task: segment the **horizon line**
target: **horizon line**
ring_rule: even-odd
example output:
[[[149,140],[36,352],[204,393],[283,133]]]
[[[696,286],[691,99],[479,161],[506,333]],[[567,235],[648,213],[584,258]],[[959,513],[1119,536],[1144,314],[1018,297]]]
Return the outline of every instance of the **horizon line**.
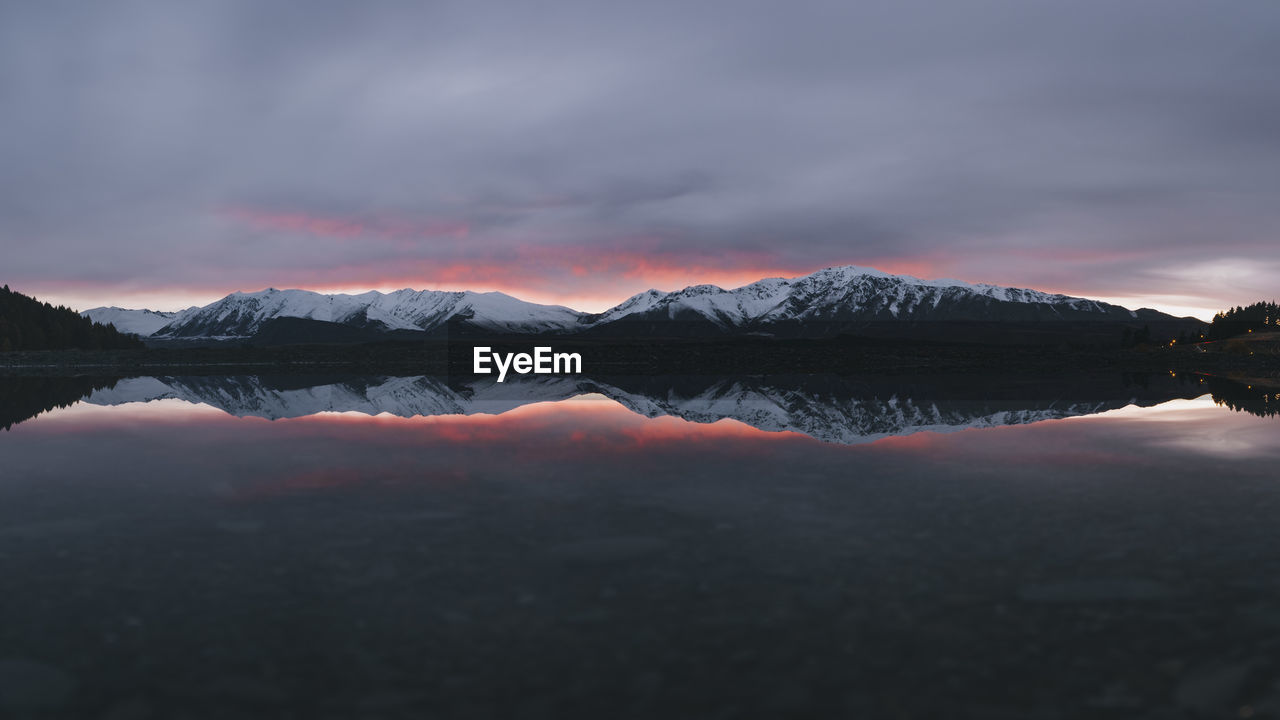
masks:
[[[651,287],[627,294],[619,299],[607,299],[598,295],[553,294],[524,288],[503,287],[481,282],[469,288],[443,287],[435,283],[425,283],[423,287],[393,287],[389,285],[357,287],[317,283],[281,288],[274,285],[251,291],[235,290],[221,294],[185,291],[181,289],[126,291],[123,295],[138,301],[122,305],[123,297],[117,293],[117,302],[98,303],[87,301],[88,293],[41,292],[36,296],[41,300],[70,307],[80,312],[101,308],[178,312],[194,307],[203,307],[233,295],[293,290],[328,295],[358,296],[375,292],[383,295],[401,291],[424,292],[472,292],[478,294],[498,294],[534,304],[561,307],[590,314],[606,311],[637,295],[652,291],[667,293],[705,285],[730,292],[766,280],[793,280],[832,269],[854,269],[873,276],[897,277],[929,284],[943,284],[967,287],[995,287],[1028,290],[1085,299],[1120,306],[1130,310],[1151,309],[1178,317],[1191,317],[1206,322],[1223,309],[1184,302],[1199,299],[1188,296],[1143,294],[1123,295],[1101,295],[1066,293],[1055,290],[986,282],[974,282],[952,278],[923,278],[907,273],[894,273],[871,266],[851,263],[821,267],[813,271],[794,274],[769,273],[762,276],[748,275],[740,271],[727,272],[734,282],[707,282],[687,284],[673,290]],[[744,276],[756,279],[743,282]]]

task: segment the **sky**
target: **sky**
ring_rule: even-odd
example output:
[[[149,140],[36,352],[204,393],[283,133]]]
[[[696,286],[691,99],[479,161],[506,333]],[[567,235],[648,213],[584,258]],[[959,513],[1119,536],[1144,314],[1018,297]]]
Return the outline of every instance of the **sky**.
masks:
[[[1175,0],[728,2],[244,2],[3,3],[0,11],[0,284],[78,309],[107,305],[171,310],[265,287],[342,291],[405,288],[499,290],[530,300],[599,311],[651,286],[668,291],[705,281],[728,287],[850,263],[909,275],[1034,288],[1207,317],[1220,308],[1280,297],[1280,9],[1274,0]]]

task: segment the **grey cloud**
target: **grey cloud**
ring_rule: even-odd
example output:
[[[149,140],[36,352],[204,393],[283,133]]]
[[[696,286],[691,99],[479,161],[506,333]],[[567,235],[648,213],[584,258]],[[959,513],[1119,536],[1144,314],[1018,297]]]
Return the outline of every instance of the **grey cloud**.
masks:
[[[1095,291],[1135,282],[1135,268],[1211,262],[1218,252],[1206,232],[1235,255],[1278,261],[1280,169],[1280,8],[1269,2],[907,2],[695,3],[360,3],[6,4],[0,12],[0,101],[6,116],[0,147],[0,240],[7,282],[73,280],[179,283],[274,274],[286,281],[292,268],[411,258],[489,262],[511,248],[625,247],[628,237],[653,237],[653,252],[771,256],[796,268],[893,256],[947,258],[946,269],[980,281],[985,267],[1020,285],[1052,282]],[[468,242],[300,241],[218,219],[227,207],[356,219],[381,216],[468,224]],[[1119,248],[1138,253],[1129,265],[1010,263],[1037,253]]]

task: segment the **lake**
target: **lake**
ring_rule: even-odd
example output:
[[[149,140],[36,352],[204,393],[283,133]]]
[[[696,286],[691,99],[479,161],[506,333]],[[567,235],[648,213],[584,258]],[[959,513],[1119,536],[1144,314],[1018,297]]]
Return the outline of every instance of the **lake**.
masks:
[[[1268,717],[1280,706],[1280,390],[1206,377],[1093,375],[1076,377],[777,376],[732,378],[553,378],[500,384],[443,377],[284,377],[0,378],[0,573],[0,716],[42,718],[797,717]]]

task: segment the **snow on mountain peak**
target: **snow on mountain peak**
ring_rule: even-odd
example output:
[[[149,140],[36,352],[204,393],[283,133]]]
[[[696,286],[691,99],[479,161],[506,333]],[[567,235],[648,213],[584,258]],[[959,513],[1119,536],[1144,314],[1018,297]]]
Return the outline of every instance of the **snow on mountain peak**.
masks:
[[[113,306],[94,308],[81,312],[81,315],[97,323],[113,325],[118,331],[145,337],[154,333],[184,313],[191,312],[190,308],[184,311],[172,312],[127,309]]]
[[[453,319],[465,320],[478,327],[495,332],[543,332],[574,327],[583,314],[565,307],[533,304],[498,292],[442,291],[404,289],[388,293],[370,291],[356,295],[344,294],[323,294],[306,290],[269,288],[255,292],[236,292],[154,329],[155,337],[250,337],[266,322],[278,318],[298,318],[391,330],[431,330]]]
[[[99,322],[111,322],[120,330],[145,336],[203,338],[252,336],[269,320],[286,317],[338,323],[383,330],[428,331],[457,320],[486,331],[519,333],[578,332],[620,321],[705,321],[725,331],[767,332],[781,323],[817,324],[896,320],[929,321],[945,320],[1052,319],[1071,317],[1133,318],[1133,312],[1094,301],[1034,290],[943,279],[928,280],[855,265],[829,267],[795,278],[766,278],[731,290],[708,284],[693,285],[670,293],[650,288],[601,313],[587,314],[564,306],[533,304],[500,292],[448,291],[402,289],[386,293],[370,291],[355,295],[319,293],[305,290],[268,288],[254,292],[235,292],[207,306],[171,313],[98,307],[83,314]]]
[[[895,275],[869,267],[848,265],[825,268],[797,278],[767,278],[728,291],[713,285],[696,285],[666,294],[647,293],[633,297],[596,317],[595,325],[626,319],[650,321],[662,319],[689,321],[698,317],[724,329],[769,332],[768,326],[786,322],[816,323],[899,320],[996,319],[1007,317],[1021,319],[1059,319],[1067,313],[1112,317],[1117,309],[1093,301],[1032,290],[966,282],[952,279],[927,280],[905,275]]]

